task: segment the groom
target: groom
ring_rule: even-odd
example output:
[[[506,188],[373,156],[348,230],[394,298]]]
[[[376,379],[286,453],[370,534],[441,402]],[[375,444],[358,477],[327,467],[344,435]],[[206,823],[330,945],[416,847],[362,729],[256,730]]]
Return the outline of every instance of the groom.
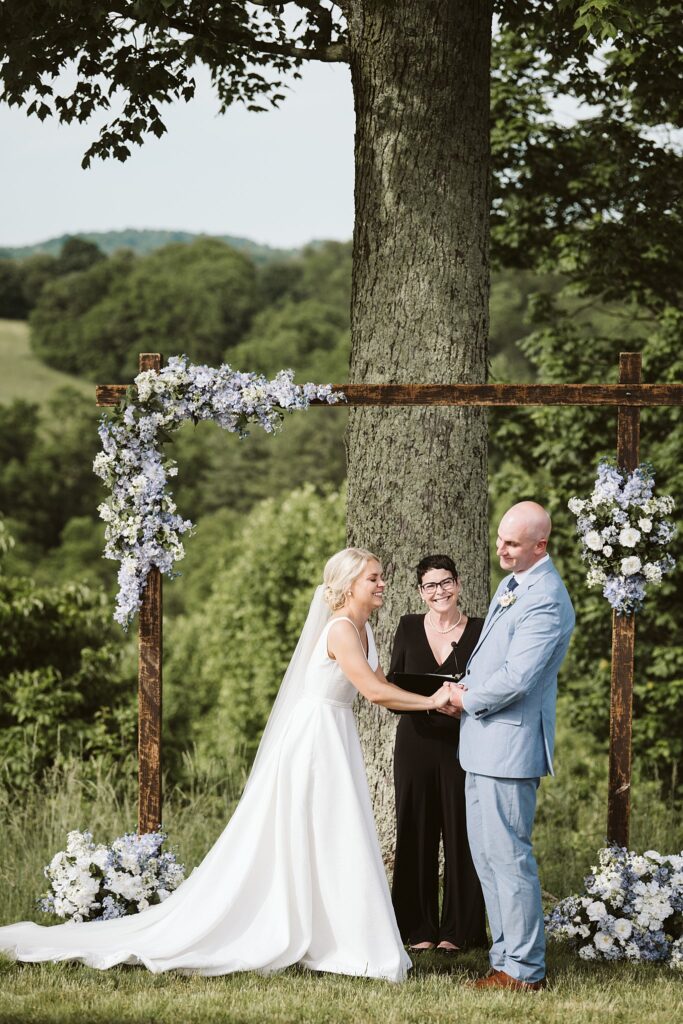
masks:
[[[475,987],[534,991],[545,986],[545,940],[540,884],[531,842],[539,777],[553,773],[557,673],[564,658],[575,622],[571,600],[546,550],[552,524],[549,515],[538,503],[524,501],[507,510],[500,523],[496,547],[501,566],[507,572],[492,601],[477,645],[468,663],[462,688],[453,687],[451,701],[455,714],[461,713],[459,759],[466,772],[467,832],[474,862],[482,886],[492,938],[489,974],[475,982]]]

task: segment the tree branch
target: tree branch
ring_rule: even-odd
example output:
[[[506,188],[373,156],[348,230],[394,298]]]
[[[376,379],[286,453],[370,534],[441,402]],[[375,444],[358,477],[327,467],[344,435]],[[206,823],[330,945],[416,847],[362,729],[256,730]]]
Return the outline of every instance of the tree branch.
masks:
[[[317,60],[323,62],[350,62],[349,50],[346,43],[338,42],[332,43],[324,47],[310,49],[298,47],[294,44],[278,43],[271,43],[265,40],[251,39],[248,43],[235,40],[233,45],[244,46],[265,53],[287,56],[307,60]]]
[[[349,62],[349,51],[346,43],[335,42],[321,48],[306,48],[298,47],[293,43],[283,43],[261,40],[247,33],[235,34],[224,39],[219,37],[204,26],[187,22],[177,17],[168,18],[168,24],[179,31],[197,38],[205,38],[214,45],[234,46],[254,50],[261,53],[290,57],[303,60],[317,60],[323,62]]]

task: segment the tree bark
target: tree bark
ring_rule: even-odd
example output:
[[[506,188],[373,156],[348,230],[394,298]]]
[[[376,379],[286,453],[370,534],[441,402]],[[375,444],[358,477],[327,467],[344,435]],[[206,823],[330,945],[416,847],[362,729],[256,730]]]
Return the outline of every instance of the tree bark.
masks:
[[[351,67],[356,115],[356,204],[353,266],[351,383],[481,383],[486,380],[489,278],[489,80],[492,0],[350,0],[347,5]],[[415,586],[414,564],[427,553],[452,554],[463,577],[463,605],[468,613],[482,615],[488,602],[487,429],[484,410],[421,407],[412,409],[352,409],[347,437],[349,490],[348,543],[373,549],[382,559],[389,586],[376,631],[382,666],[387,667],[393,634],[401,613],[421,609]],[[392,759],[396,716],[362,701],[358,718],[383,853],[389,865],[393,856],[394,818]]]

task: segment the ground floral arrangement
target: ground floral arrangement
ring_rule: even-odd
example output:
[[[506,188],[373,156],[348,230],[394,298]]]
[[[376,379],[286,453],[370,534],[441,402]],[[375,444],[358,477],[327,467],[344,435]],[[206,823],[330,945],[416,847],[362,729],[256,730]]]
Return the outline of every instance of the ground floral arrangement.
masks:
[[[564,898],[545,919],[549,936],[568,939],[577,947],[579,956],[587,960],[625,960],[633,962],[658,962],[668,964],[671,968],[683,971],[683,855],[663,855],[651,850],[641,855],[613,845],[599,852],[599,863],[584,880],[585,894]]]
[[[178,473],[175,461],[164,456],[163,443],[185,421],[213,420],[223,429],[246,438],[249,425],[258,425],[270,434],[278,429],[286,412],[307,409],[312,399],[320,399],[332,404],[345,400],[341,392],[332,393],[332,385],[294,384],[292,370],[282,370],[272,381],[258,374],[233,371],[227,363],[217,368],[190,364],[185,356],[169,358],[166,368],[141,372],[111,418],[103,417],[98,428],[103,450],[95,458],[93,469],[111,491],[111,497],[99,506],[98,512],[106,524],[105,557],[120,561],[115,619],[126,628],[138,610],[147,576],[153,565],[172,579],[176,562],[184,556],[182,535],[191,531],[193,523],[179,515],[167,482]]]
[[[163,831],[141,835],[131,833],[118,838],[109,846],[94,843],[91,832],[70,831],[68,835],[66,850],[57,853],[44,870],[51,888],[39,901],[40,910],[74,922],[104,920],[127,916],[164,901],[184,881],[184,866],[178,863],[173,852],[160,852],[166,837]]]
[[[631,614],[641,609],[648,586],[660,584],[664,575],[674,569],[675,561],[664,549],[675,535],[676,528],[667,517],[675,507],[671,496],[654,497],[654,477],[651,467],[642,464],[629,474],[623,473],[611,462],[604,460],[599,465],[593,492],[589,499],[572,498],[568,504],[570,510],[577,518],[577,531],[581,538],[582,549],[581,556],[588,566],[586,579],[589,587],[602,586],[604,595],[617,614]]]

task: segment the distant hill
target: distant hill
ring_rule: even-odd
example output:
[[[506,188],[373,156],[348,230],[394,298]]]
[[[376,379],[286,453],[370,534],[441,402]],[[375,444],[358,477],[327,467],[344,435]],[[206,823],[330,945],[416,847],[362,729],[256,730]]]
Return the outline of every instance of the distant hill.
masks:
[[[182,231],[150,230],[127,229],[118,231],[76,233],[72,236],[64,235],[30,246],[16,247],[8,247],[0,246],[0,258],[22,259],[40,252],[58,256],[65,241],[70,237],[78,237],[94,243],[106,254],[110,255],[117,250],[130,249],[141,256],[170,243],[190,243],[202,234]],[[248,239],[223,235],[215,236],[235,249],[245,252],[256,263],[264,263],[279,259],[285,259],[296,254],[300,250],[294,249],[280,249],[256,243]]]

